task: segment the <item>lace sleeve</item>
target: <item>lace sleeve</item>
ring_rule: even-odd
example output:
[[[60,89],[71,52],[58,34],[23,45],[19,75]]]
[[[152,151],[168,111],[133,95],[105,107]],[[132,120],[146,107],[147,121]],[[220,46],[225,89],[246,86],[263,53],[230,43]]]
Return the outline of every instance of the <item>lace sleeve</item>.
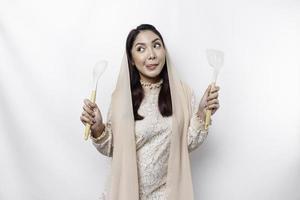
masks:
[[[192,108],[192,116],[190,120],[190,124],[188,130],[188,148],[189,152],[191,152],[201,145],[206,138],[208,134],[208,130],[205,130],[205,125],[203,121],[201,120],[200,119],[196,113],[197,113],[198,108],[198,104],[196,104],[196,100],[194,92],[192,92],[191,104]]]
[[[100,153],[106,156],[111,157],[112,157],[113,149],[113,138],[111,122],[111,107],[109,107],[107,117],[107,121],[105,125],[105,128],[101,135],[97,138],[95,138],[91,136],[92,143]]]

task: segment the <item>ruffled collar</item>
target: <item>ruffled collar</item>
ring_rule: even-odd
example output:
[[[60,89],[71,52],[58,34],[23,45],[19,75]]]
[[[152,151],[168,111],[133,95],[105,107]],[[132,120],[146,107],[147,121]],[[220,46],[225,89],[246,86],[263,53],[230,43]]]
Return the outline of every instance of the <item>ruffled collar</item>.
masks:
[[[163,82],[163,79],[162,79],[159,81],[155,83],[153,83],[147,82],[141,79],[140,80],[141,85],[145,88],[154,89],[156,88],[160,88]]]

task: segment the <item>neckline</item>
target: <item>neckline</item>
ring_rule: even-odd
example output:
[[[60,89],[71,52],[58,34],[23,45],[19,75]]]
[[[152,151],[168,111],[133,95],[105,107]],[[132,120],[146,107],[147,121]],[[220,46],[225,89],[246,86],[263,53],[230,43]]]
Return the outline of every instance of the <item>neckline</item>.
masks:
[[[140,82],[142,86],[142,87],[151,89],[160,88],[163,82],[163,79],[161,79],[157,82],[155,83],[147,82],[141,79],[140,78]]]

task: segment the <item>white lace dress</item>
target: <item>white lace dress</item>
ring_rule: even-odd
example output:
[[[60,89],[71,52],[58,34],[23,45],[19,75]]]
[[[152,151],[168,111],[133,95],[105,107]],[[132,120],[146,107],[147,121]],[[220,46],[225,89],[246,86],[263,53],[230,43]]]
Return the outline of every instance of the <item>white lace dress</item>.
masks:
[[[145,92],[145,96],[139,108],[138,113],[145,118],[135,122],[136,145],[137,149],[137,160],[139,183],[139,192],[140,200],[165,200],[165,194],[169,152],[170,144],[170,139],[172,123],[172,116],[168,117],[163,117],[160,113],[158,107],[158,97],[162,82],[162,79],[160,82],[153,84],[146,83],[141,81],[142,86]],[[198,104],[195,103],[195,97],[193,93],[191,104],[193,109],[193,115],[190,120],[190,124],[188,132],[188,148],[189,152],[197,148],[205,139],[208,133],[204,128],[204,124],[196,115]],[[107,118],[107,121],[105,129],[99,138],[92,138],[92,143],[101,154],[111,157],[113,149],[113,135],[111,127],[111,111],[109,107]],[[109,177],[107,177],[106,185],[105,189],[100,198],[102,200],[107,200],[107,193],[109,185]]]

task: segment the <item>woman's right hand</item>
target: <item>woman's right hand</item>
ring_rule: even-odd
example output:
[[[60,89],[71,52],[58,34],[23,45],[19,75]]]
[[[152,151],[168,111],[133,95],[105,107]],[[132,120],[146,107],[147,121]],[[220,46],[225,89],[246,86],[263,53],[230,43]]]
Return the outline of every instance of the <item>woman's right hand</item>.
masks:
[[[80,117],[81,122],[85,125],[87,124],[87,123],[91,125],[91,132],[92,136],[96,138],[100,136],[103,131],[105,127],[105,126],[103,123],[103,121],[101,113],[96,103],[91,102],[89,99],[84,99],[83,111]]]

